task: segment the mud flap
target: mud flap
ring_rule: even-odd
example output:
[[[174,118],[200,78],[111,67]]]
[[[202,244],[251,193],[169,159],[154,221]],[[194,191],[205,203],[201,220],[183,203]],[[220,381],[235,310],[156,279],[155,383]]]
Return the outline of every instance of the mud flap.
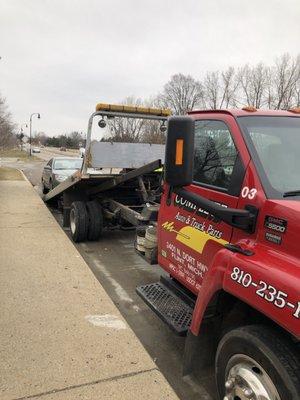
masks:
[[[217,346],[220,335],[221,317],[219,316],[213,316],[204,320],[201,325],[200,331],[198,336],[195,336],[190,330],[188,333],[186,339],[183,363],[183,376],[194,375],[198,378],[208,377],[214,374],[214,365]]]

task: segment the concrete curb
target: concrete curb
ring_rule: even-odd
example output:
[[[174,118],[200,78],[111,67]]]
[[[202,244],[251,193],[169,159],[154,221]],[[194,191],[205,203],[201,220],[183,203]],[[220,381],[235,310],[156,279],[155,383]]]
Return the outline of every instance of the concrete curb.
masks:
[[[0,271],[0,300],[1,304],[0,323],[0,400],[15,400],[40,398],[47,400],[77,400],[81,399],[92,400],[98,399],[105,400],[160,399],[179,400],[170,386],[76,249],[60,227],[28,180],[20,181],[0,181],[0,252],[1,256]]]
[[[18,169],[18,170],[22,175],[25,181],[26,181],[32,186],[30,181],[28,179],[24,173],[22,169]]]

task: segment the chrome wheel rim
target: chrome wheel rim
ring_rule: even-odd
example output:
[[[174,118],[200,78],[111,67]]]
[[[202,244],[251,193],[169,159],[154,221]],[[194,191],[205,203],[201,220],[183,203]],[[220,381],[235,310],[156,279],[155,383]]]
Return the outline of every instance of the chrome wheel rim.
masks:
[[[70,214],[70,225],[71,233],[74,234],[76,229],[75,218],[75,214],[74,209],[71,209]]]
[[[227,366],[225,374],[225,396],[222,400],[282,400],[279,395],[275,385],[270,377],[264,369],[253,359],[245,355],[237,354],[230,359]]]

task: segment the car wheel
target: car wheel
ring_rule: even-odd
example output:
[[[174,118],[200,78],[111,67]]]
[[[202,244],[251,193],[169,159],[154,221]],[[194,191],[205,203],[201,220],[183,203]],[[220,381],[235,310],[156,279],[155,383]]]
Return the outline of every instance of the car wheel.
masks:
[[[42,190],[43,194],[47,194],[49,191],[48,187],[47,189],[46,187],[43,180],[42,181]]]
[[[53,188],[53,183],[51,178],[49,181],[49,190],[50,192]]]
[[[85,202],[81,201],[76,201],[71,204],[70,215],[70,226],[71,234],[73,241],[78,243],[79,242],[85,241],[87,239],[88,225],[88,215],[86,207]]]
[[[47,189],[44,183],[45,182],[42,182],[42,186],[43,194],[47,194],[49,191],[49,189]]]
[[[102,208],[99,203],[95,200],[94,201],[90,201],[86,203],[87,210],[88,214],[89,223],[88,224],[88,232],[87,236],[88,240],[92,241],[96,241],[97,240],[102,236],[103,228],[103,215]]]
[[[244,400],[249,399],[254,400],[258,399],[271,400],[295,400],[299,399],[300,391],[300,369],[298,349],[276,330],[276,331],[266,326],[247,326],[230,331],[224,335],[218,346],[216,357],[216,378],[219,395],[221,400]]]

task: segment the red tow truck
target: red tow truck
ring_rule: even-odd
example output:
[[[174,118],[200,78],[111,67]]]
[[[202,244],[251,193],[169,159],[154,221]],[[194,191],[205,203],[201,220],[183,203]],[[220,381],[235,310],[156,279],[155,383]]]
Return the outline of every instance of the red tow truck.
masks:
[[[300,327],[300,109],[285,111],[261,111],[249,106],[241,110],[193,111],[186,117],[169,117],[165,161],[165,179],[157,223],[158,263],[169,275],[160,281],[137,288],[137,292],[154,311],[178,334],[187,334],[184,361],[184,374],[204,373],[214,367],[219,398],[225,400],[300,400],[300,366],[299,349]]]
[[[299,350],[300,328],[300,108],[286,111],[264,111],[249,107],[239,110],[194,111],[183,117],[169,117],[166,110],[99,104],[89,120],[86,150],[82,172],[69,178],[45,196],[45,201],[57,200],[62,206],[65,226],[70,226],[73,241],[98,240],[105,228],[127,225],[137,226],[137,250],[142,254],[143,242],[151,238],[151,260],[157,260],[164,271],[160,281],[137,287],[137,293],[167,325],[180,335],[186,335],[183,374],[201,376],[213,372],[216,378],[218,397],[223,400],[300,400],[300,363]],[[91,140],[93,118],[101,117],[99,127],[106,125],[104,119],[117,117],[150,119],[168,125],[166,148],[145,144],[104,143]],[[161,161],[164,165],[164,182],[161,184]],[[113,174],[113,168],[120,168],[119,172]]]

